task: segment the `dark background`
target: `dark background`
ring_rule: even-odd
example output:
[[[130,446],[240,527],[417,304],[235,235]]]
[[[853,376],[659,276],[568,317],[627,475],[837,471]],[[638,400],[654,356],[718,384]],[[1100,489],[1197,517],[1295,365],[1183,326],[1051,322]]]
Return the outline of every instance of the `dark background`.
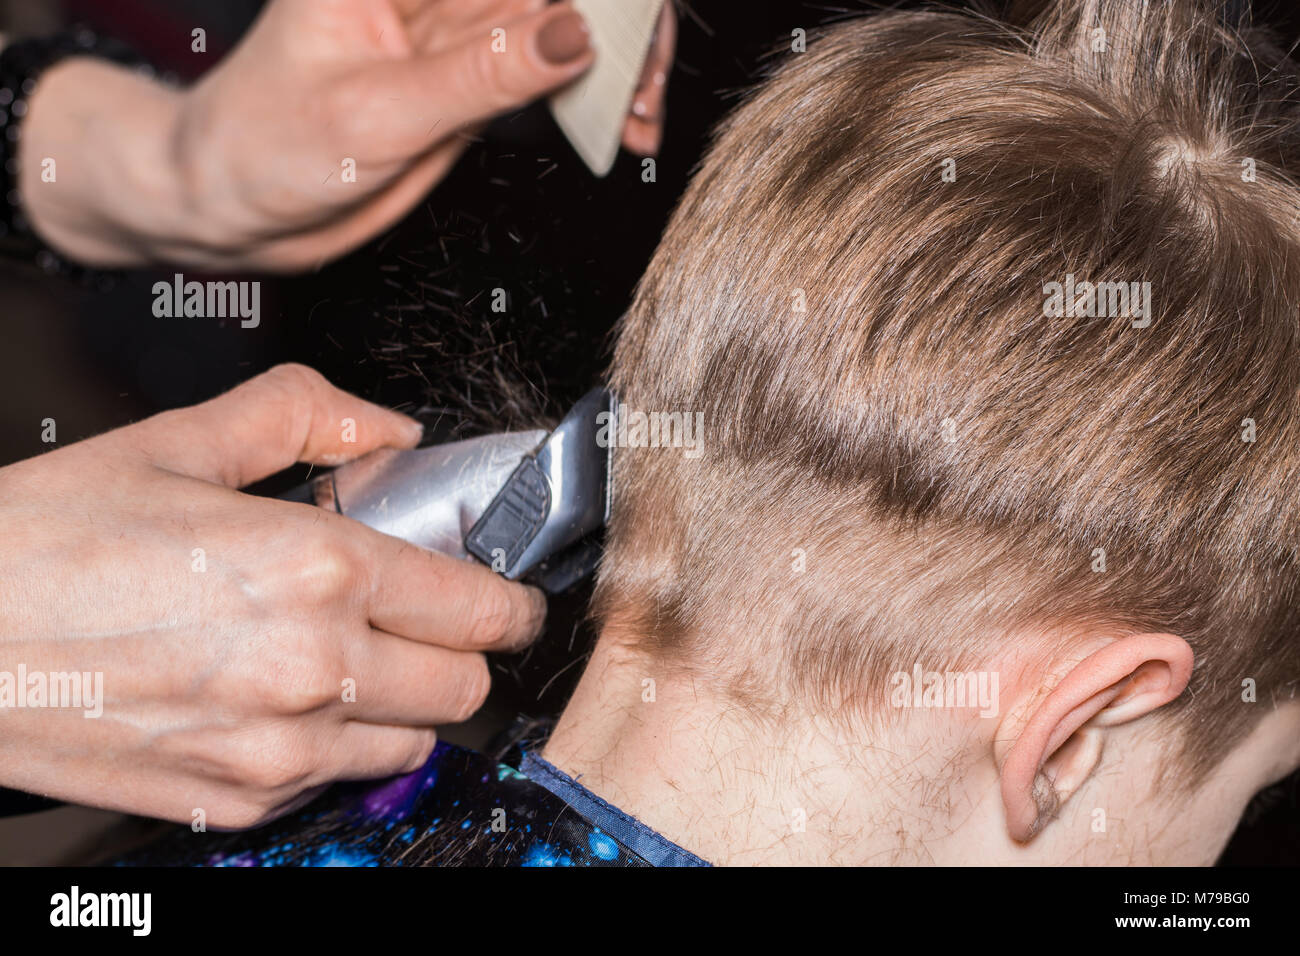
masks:
[[[606,180],[591,177],[540,106],[497,122],[446,181],[397,228],[354,254],[309,276],[263,280],[261,327],[243,330],[235,320],[153,318],[151,284],[174,270],[128,275],[109,291],[88,292],[0,263],[0,464],[40,454],[41,419],[56,418],[60,443],[68,443],[169,408],[204,400],[281,361],[300,361],[318,368],[342,388],[420,416],[434,435],[447,438],[503,426],[527,426],[562,410],[599,379],[608,354],[610,328],[624,308],[712,127],[759,74],[768,53],[788,47],[790,32],[868,9],[858,2],[842,5],[744,0],[677,0],[680,48],[669,86],[668,128],[654,183],[642,182],[639,159],[624,154]],[[84,21],[126,41],[157,65],[189,80],[209,69],[242,33],[262,5],[260,0],[0,0],[0,30],[17,36]],[[560,712],[573,686],[592,635],[581,620],[586,595],[580,592],[553,604],[548,634],[523,661],[500,659],[490,704],[475,722],[446,732],[448,738],[483,748],[518,714],[544,719]],[[1300,860],[1300,775],[1259,797],[1224,857],[1230,863],[1295,863]],[[0,863],[75,857],[110,816],[68,809],[0,826]],[[1276,23],[1287,44],[1300,37],[1300,16],[1290,2],[1256,5],[1256,18]],[[495,287],[506,288],[510,307],[506,315],[491,314],[488,301]],[[208,54],[190,52],[190,30],[201,25],[208,31]],[[40,832],[40,852],[23,840]]]

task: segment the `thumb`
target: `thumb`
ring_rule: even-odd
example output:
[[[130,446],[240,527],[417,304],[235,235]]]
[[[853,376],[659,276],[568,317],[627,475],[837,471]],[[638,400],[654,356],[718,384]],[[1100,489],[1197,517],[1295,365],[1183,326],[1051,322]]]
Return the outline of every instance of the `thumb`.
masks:
[[[430,109],[404,109],[391,120],[402,127],[392,130],[398,148],[413,152],[428,148],[431,125],[440,137],[525,105],[539,97],[574,80],[589,68],[594,58],[589,31],[583,17],[566,2],[495,26],[486,21],[461,44],[429,56],[386,62],[370,68],[366,80],[372,88],[381,89],[395,102],[428,104]]]
[[[213,399],[192,407],[166,412],[124,429],[121,436],[137,447],[155,466],[238,489],[299,462],[336,465],[383,446],[410,448],[418,444],[423,430],[417,421],[361,399],[331,385],[320,373],[303,365],[285,364],[274,368]]]

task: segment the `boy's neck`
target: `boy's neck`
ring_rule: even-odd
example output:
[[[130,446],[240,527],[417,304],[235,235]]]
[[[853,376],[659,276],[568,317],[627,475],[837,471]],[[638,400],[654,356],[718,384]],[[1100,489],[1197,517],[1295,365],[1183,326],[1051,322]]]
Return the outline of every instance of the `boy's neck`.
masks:
[[[761,723],[741,714],[736,703],[716,699],[712,689],[686,677],[670,676],[623,643],[602,637],[576,692],[542,755],[598,795],[690,851],[719,865],[793,864],[956,863],[967,852],[944,811],[959,814],[968,824],[973,816],[1000,812],[996,805],[971,806],[961,795],[979,778],[978,792],[997,794],[992,767],[971,769],[958,793],[930,794],[918,770],[932,763],[937,773],[945,760],[937,753],[909,758],[901,747],[864,747],[843,737],[828,721],[792,714]]]
[[[840,723],[795,712],[759,720],[700,680],[670,672],[634,649],[636,642],[611,638],[608,631],[601,638],[580,683],[542,755],[592,791],[686,849],[717,865],[1063,865],[1208,865],[1218,857],[1253,790],[1263,785],[1245,748],[1224,762],[1195,798],[1174,809],[1152,773],[1159,761],[1141,736],[1112,739],[1111,768],[1083,786],[1034,840],[1021,845],[1008,837],[997,769],[991,755],[997,722],[957,723],[944,714],[909,715],[905,730],[847,733]],[[1248,749],[1276,749],[1278,734],[1293,732],[1294,720]],[[1184,821],[1196,836],[1167,828],[1172,817]]]

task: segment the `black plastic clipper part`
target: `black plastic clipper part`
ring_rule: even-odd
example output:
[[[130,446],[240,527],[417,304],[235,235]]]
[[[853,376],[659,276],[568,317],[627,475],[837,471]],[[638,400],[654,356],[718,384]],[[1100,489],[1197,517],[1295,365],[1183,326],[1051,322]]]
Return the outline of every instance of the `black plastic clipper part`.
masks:
[[[517,565],[527,547],[535,538],[544,525],[551,510],[550,488],[545,475],[534,457],[523,461],[511,476],[507,483],[466,537],[466,549],[495,570],[503,573]]]
[[[525,458],[465,537],[465,550],[511,580],[526,579],[552,593],[564,590],[593,571],[601,555],[597,534],[605,526],[611,507],[611,478],[614,395],[601,387],[583,397],[534,454]]]

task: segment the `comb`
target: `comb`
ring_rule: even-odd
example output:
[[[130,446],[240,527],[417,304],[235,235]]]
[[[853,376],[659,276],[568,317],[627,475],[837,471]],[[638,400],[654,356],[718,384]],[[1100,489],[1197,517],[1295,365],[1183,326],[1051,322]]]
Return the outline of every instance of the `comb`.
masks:
[[[590,70],[579,79],[550,98],[551,112],[573,147],[596,176],[603,177],[610,171],[616,159],[622,133],[649,51],[655,27],[665,0],[574,0],[573,6],[582,14],[588,25],[596,58]]]

